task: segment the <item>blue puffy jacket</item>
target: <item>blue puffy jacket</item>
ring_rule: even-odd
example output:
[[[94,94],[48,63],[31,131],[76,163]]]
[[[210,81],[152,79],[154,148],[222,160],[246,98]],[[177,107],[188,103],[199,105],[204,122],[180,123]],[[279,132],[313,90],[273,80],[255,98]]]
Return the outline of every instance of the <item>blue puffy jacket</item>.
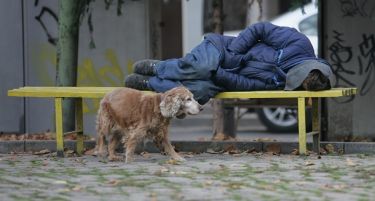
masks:
[[[211,41],[220,52],[220,65],[213,79],[216,84],[228,90],[255,90],[280,89],[284,87],[285,83],[285,76],[289,69],[305,60],[317,59],[312,46],[309,40],[305,35],[290,27],[279,27],[267,22],[261,22],[248,27],[240,33],[238,37],[223,36],[218,34],[210,34],[206,36],[206,40]]]

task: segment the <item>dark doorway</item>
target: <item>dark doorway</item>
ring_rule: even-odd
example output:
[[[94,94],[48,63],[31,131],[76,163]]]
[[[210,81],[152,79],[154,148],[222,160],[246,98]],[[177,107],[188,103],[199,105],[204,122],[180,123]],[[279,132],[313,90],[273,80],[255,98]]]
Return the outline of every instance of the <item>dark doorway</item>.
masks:
[[[181,0],[169,0],[167,1],[163,1],[162,6],[161,22],[160,23],[162,39],[162,53],[161,55],[162,59],[176,58],[182,56],[182,30],[181,17],[182,19],[181,10]]]

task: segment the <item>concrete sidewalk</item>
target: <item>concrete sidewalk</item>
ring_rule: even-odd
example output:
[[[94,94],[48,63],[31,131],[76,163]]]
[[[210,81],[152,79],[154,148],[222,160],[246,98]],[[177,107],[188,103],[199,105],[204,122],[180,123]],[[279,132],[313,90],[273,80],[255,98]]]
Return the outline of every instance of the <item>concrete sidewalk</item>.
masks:
[[[375,184],[375,155],[346,155],[336,156],[332,155],[324,156],[320,159],[315,155],[304,157],[292,155],[276,155],[258,153],[229,155],[230,154],[198,154],[184,153],[187,162],[180,164],[163,155],[146,153],[136,156],[135,162],[128,164],[121,162],[108,162],[92,156],[57,158],[51,155],[9,154],[0,156],[0,188],[1,200],[136,200],[297,200],[374,200]]]

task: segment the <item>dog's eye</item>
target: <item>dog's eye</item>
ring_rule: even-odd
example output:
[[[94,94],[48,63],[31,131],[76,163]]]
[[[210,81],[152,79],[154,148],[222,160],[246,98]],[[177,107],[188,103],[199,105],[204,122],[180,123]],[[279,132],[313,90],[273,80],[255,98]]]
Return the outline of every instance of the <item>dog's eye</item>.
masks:
[[[193,99],[189,97],[190,98],[185,99],[188,101],[191,101]]]

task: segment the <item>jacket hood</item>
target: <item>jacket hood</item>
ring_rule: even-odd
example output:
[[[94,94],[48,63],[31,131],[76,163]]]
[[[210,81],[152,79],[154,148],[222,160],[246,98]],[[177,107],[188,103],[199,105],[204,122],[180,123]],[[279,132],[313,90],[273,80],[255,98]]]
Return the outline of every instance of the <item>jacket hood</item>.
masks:
[[[319,70],[325,76],[329,79],[330,85],[332,88],[334,85],[336,80],[330,66],[324,63],[317,60],[307,60],[291,68],[288,72],[286,76],[286,84],[284,90],[293,90],[299,87],[306,78],[311,71],[314,70]]]

